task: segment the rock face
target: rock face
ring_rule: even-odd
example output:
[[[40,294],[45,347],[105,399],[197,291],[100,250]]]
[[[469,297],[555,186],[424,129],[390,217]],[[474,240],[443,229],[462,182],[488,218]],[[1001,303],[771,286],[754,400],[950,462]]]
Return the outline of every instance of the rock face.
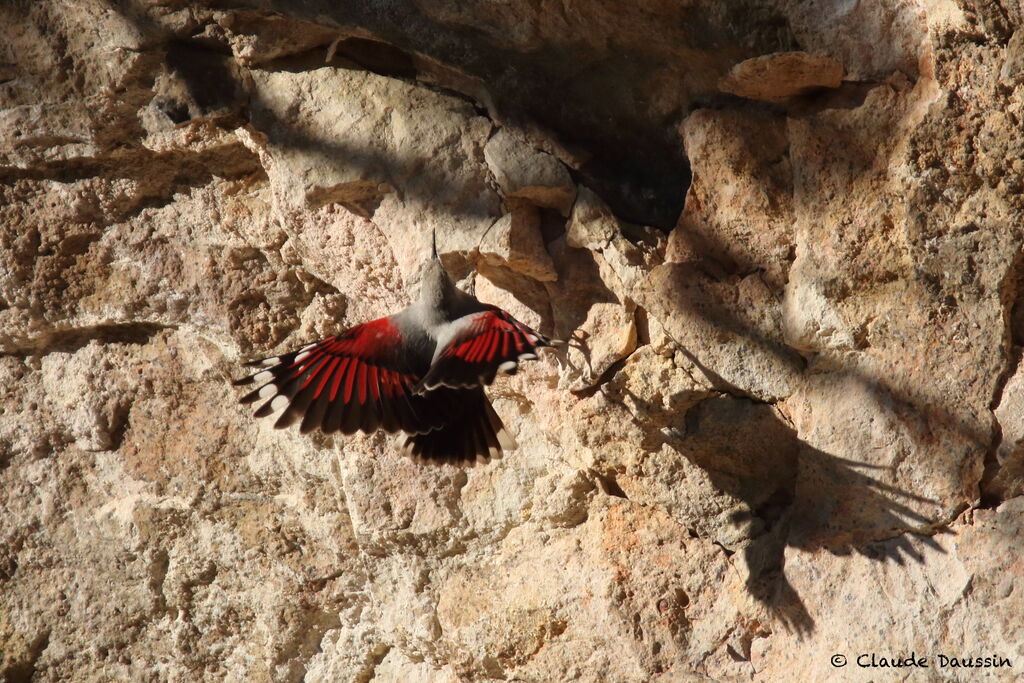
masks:
[[[938,657],[1007,657],[1013,666],[982,672],[997,680],[1024,666],[1024,365],[1024,134],[1024,16],[993,2],[760,3],[755,11],[728,3],[343,3],[123,3],[42,1],[0,7],[0,681],[201,680],[767,680],[877,679],[856,657],[927,656],[932,677],[974,681],[977,669],[942,669]],[[248,415],[230,384],[245,360],[286,350],[406,305],[405,282],[428,249],[431,229],[452,275],[529,324],[574,343],[489,389],[496,408],[521,445],[502,460],[475,467],[425,466],[400,456],[387,434],[341,438],[277,431]]]
[[[782,102],[790,97],[820,88],[837,88],[842,84],[843,66],[832,58],[798,52],[760,56],[735,65],[717,87],[721,90],[741,97],[772,102]]]

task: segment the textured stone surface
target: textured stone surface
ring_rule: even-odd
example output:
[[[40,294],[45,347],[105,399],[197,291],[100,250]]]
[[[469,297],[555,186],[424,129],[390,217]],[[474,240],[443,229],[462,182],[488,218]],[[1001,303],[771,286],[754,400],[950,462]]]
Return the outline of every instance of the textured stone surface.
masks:
[[[549,282],[557,280],[557,271],[544,243],[539,212],[532,206],[518,206],[503,216],[490,227],[482,239],[479,248],[481,260],[491,265],[506,268],[528,278],[540,282]]]
[[[907,2],[623,3],[326,3],[58,2],[0,6],[0,680],[412,680],[822,680],[836,677],[832,654],[850,658],[842,677],[879,680],[856,663],[857,654],[1003,656],[1022,666],[1024,471],[1024,271],[1022,13],[1004,3]],[[466,287],[570,346],[496,382],[489,394],[521,447],[489,465],[425,467],[401,456],[386,434],[345,438],[274,430],[244,410],[231,383],[247,359],[283,351],[406,305],[405,281],[428,250],[433,229],[445,265]],[[724,95],[717,88],[728,72],[768,63],[774,106]],[[778,53],[816,54],[847,80],[806,93]],[[976,681],[977,670],[937,670],[924,677]]]
[[[567,215],[572,206],[575,195],[575,186],[565,166],[552,156],[539,150],[531,149],[526,141],[518,138],[503,127],[493,135],[484,148],[485,158],[504,196],[510,199],[523,199],[536,205],[556,209],[563,215]]]
[[[804,93],[816,88],[837,88],[841,83],[843,75],[843,66],[831,58],[802,52],[787,52],[753,58],[735,65],[719,83],[719,89],[738,96],[771,102],[780,101],[792,96]]]

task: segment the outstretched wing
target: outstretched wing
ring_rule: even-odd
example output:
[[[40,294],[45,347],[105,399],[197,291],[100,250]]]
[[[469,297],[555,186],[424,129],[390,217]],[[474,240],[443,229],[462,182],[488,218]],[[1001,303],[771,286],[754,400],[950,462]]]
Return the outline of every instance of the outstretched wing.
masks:
[[[537,359],[535,351],[538,347],[551,346],[553,341],[520,322],[500,308],[488,306],[485,310],[467,315],[451,323],[449,339],[441,341],[430,368],[414,389],[414,393],[421,394],[434,390],[441,386],[465,389],[492,383],[498,371],[513,375],[518,369],[518,361]]]
[[[390,316],[359,325],[339,335],[319,341],[292,352],[249,364],[262,369],[234,383],[238,385],[260,385],[241,399],[242,404],[264,400],[254,415],[261,418],[283,409],[275,424],[275,428],[289,427],[301,418],[300,432],[306,433],[318,428],[327,433],[339,431],[349,435],[359,430],[369,433],[381,428],[390,432],[424,433],[441,426],[432,422],[428,413],[416,410],[417,397],[412,393],[424,369],[413,368],[402,355],[402,337]]]

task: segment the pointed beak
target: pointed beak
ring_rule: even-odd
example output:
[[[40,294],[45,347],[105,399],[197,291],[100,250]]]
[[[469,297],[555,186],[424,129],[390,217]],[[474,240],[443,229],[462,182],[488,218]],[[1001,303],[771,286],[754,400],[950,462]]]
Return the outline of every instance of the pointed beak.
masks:
[[[436,229],[432,229],[432,258],[436,260],[438,259],[438,255],[436,241]]]

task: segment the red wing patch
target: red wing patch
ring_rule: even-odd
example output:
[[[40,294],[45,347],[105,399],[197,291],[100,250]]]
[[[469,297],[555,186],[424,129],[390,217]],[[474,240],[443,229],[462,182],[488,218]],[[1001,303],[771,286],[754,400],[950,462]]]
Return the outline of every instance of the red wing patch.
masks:
[[[301,419],[300,431],[304,433],[319,428],[328,433],[339,431],[349,435],[359,430],[369,433],[380,427],[391,433],[400,430],[412,433],[422,433],[436,427],[418,413],[415,407],[417,400],[412,391],[421,377],[401,359],[401,333],[389,318],[382,318],[352,328],[341,334],[306,346],[296,351],[249,364],[262,369],[239,381],[235,385],[260,384],[260,386],[242,398],[242,404],[265,400],[255,413],[258,418],[283,410],[274,426],[282,429]]]
[[[484,311],[470,315],[456,322],[464,327],[438,354],[429,371],[414,389],[415,393],[422,394],[443,386],[454,388],[468,388],[492,383],[498,371],[513,375],[518,369],[518,361],[537,359],[535,351],[538,347],[551,346],[552,341],[497,307],[489,307]]]

